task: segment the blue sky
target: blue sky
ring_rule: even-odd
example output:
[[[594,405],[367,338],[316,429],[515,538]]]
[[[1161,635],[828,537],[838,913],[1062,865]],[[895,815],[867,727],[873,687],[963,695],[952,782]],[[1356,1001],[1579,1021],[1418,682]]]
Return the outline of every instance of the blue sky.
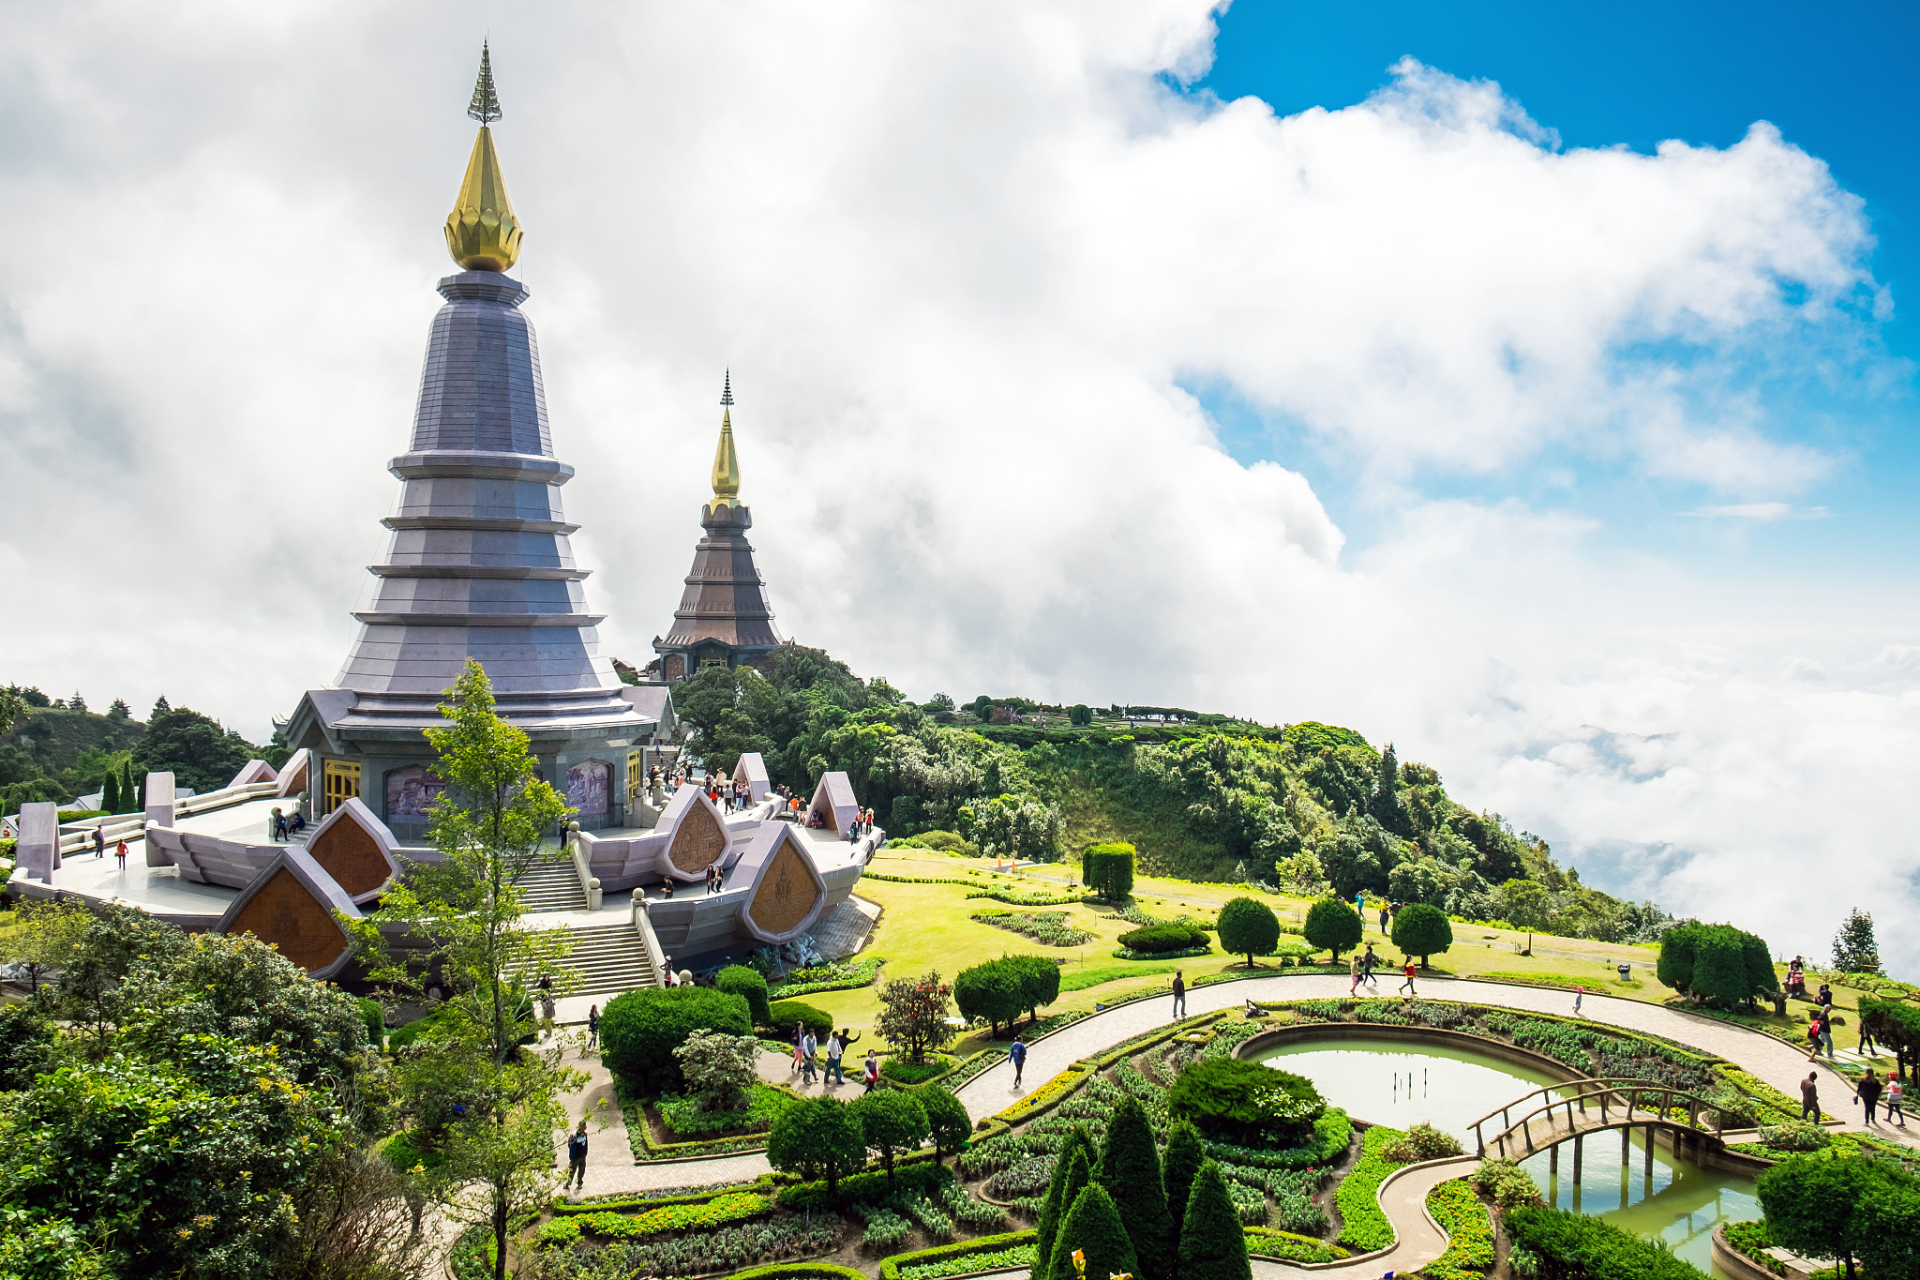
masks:
[[[1791,498],[1797,507],[1826,507],[1825,519],[1785,520],[1736,530],[1678,513],[1729,499],[1686,485],[1650,482],[1627,469],[1547,451],[1520,468],[1482,477],[1424,476],[1418,483],[1424,496],[1509,497],[1598,519],[1597,537],[1714,567],[1810,577],[1896,572],[1911,584],[1911,557],[1892,553],[1920,531],[1912,500],[1920,459],[1911,373],[1897,361],[1920,361],[1920,327],[1908,303],[1920,256],[1920,80],[1911,71],[1920,40],[1920,6],[1879,4],[1816,8],[1787,3],[1554,5],[1476,2],[1439,5],[1392,0],[1346,5],[1240,0],[1222,17],[1214,66],[1194,88],[1228,99],[1255,94],[1285,116],[1317,105],[1332,110],[1358,103],[1390,80],[1387,68],[1404,55],[1460,78],[1494,80],[1540,124],[1557,132],[1563,148],[1623,146],[1648,154],[1665,138],[1718,148],[1734,144],[1757,119],[1777,124],[1787,141],[1828,163],[1840,185],[1863,199],[1877,242],[1871,268],[1895,300],[1893,317],[1875,326],[1888,361],[1874,363],[1883,380],[1825,380],[1776,369],[1767,391],[1766,432],[1772,439],[1807,443],[1842,459],[1828,477]],[[1209,387],[1194,387],[1221,426],[1223,444],[1242,461],[1268,457],[1305,472],[1359,548],[1383,531],[1383,511],[1355,495],[1353,469],[1318,453],[1283,422],[1264,421],[1242,401]]]

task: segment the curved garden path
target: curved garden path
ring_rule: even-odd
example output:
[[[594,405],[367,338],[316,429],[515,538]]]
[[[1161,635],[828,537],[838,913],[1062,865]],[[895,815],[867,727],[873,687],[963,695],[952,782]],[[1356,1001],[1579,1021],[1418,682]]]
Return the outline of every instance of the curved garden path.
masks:
[[[1589,993],[1580,1013],[1587,1021],[1666,1037],[1730,1061],[1793,1098],[1810,1068],[1804,1053],[1770,1036],[1727,1023],[1647,1003]],[[1014,1090],[1011,1064],[1002,1061],[963,1086],[957,1094],[975,1121],[998,1112],[1077,1061],[1171,1022],[1171,996],[1138,1001],[1085,1018],[1031,1045],[1020,1091]],[[1416,1166],[1382,1186],[1381,1203],[1398,1237],[1390,1252],[1310,1272],[1284,1264],[1254,1260],[1253,1271],[1258,1280],[1289,1280],[1314,1274],[1353,1277],[1410,1272],[1440,1256],[1447,1240],[1424,1211],[1425,1197],[1434,1185],[1466,1173],[1473,1159]],[[769,1169],[763,1153],[713,1159],[596,1169],[589,1195],[748,1181]],[[1248,999],[1270,1003],[1301,999],[1345,997],[1347,978],[1337,974],[1272,975],[1209,985],[1188,992],[1187,1016],[1242,1007]],[[1427,976],[1418,980],[1423,997],[1561,1015],[1572,1014],[1572,995],[1559,990]],[[1865,1127],[1849,1113],[1852,1085],[1822,1065],[1818,1074],[1822,1107],[1855,1131]],[[1871,1131],[1881,1139],[1918,1145],[1904,1131],[1875,1124]],[[1392,975],[1383,975],[1379,991],[1362,993],[1392,996]],[[861,1090],[856,1086],[837,1095],[854,1096]]]

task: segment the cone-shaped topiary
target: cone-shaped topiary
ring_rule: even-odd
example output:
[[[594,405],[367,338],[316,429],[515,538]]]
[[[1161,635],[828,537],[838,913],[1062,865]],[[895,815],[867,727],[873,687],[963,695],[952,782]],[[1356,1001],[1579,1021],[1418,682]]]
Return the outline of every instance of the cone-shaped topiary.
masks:
[[[1049,1275],[1057,1280],[1072,1280],[1078,1273],[1071,1256],[1077,1251],[1084,1252],[1085,1276],[1093,1280],[1124,1274],[1138,1275],[1138,1261],[1130,1238],[1111,1198],[1104,1187],[1094,1182],[1079,1192],[1062,1222],[1053,1248]],[[1234,1224],[1234,1236],[1241,1237],[1237,1220]],[[1242,1242],[1243,1267],[1245,1254]]]
[[[1203,1163],[1193,1182],[1180,1234],[1178,1280],[1252,1280],[1244,1234],[1217,1164],[1210,1159]]]
[[[1140,1101],[1129,1095],[1112,1111],[1097,1179],[1113,1199],[1139,1262],[1141,1280],[1172,1280],[1174,1259],[1171,1225],[1159,1159],[1146,1113]]]
[[[1163,1182],[1170,1223],[1170,1253],[1177,1263],[1181,1230],[1193,1180],[1206,1158],[1203,1140],[1198,1130],[1191,1122],[1178,1121],[1172,1127],[1163,1162]]]
[[[1075,1197],[1091,1178],[1091,1144],[1083,1130],[1076,1125],[1059,1152],[1037,1227],[1036,1238],[1036,1259],[1030,1280],[1049,1280],[1053,1245],[1062,1222]],[[1066,1276],[1066,1280],[1074,1280],[1071,1271]]]

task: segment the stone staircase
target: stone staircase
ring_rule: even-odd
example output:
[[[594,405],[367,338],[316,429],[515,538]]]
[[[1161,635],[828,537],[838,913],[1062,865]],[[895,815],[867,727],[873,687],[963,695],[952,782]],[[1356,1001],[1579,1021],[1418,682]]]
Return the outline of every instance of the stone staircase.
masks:
[[[523,901],[530,912],[582,911],[588,910],[588,904],[571,859],[564,858],[540,863],[530,868],[519,883]]]
[[[576,996],[614,994],[641,987],[658,985],[655,971],[639,935],[629,922],[614,925],[571,929],[574,949],[565,963],[581,975],[581,985],[571,993]]]

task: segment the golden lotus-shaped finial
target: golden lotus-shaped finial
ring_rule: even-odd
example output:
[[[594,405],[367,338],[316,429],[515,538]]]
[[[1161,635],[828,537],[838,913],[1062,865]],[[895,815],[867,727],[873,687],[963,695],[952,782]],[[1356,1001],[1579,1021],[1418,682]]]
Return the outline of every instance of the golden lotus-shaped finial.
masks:
[[[714,497],[708,508],[714,510],[722,506],[739,506],[738,495],[741,484],[741,475],[733,438],[730,419],[730,408],[733,402],[730,390],[730,370],[726,376],[723,393],[723,421],[711,476]]]
[[[523,231],[512,209],[488,124],[502,115],[492,81],[489,53],[484,45],[481,68],[469,114],[481,122],[462,186],[444,229],[450,255],[463,269],[503,272],[517,261]]]

